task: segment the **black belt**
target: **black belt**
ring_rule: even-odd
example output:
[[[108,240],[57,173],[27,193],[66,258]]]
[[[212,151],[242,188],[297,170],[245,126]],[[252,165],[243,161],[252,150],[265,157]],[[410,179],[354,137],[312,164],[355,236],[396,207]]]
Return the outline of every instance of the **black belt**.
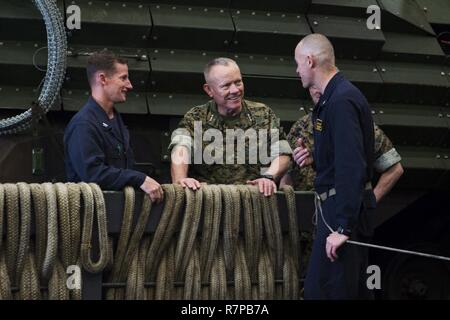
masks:
[[[322,202],[326,200],[328,198],[332,196],[336,195],[336,190],[335,188],[331,188],[326,192],[320,193],[322,194],[317,194],[320,199]],[[372,185],[371,182],[367,182],[365,185],[365,190],[370,190],[372,189]]]

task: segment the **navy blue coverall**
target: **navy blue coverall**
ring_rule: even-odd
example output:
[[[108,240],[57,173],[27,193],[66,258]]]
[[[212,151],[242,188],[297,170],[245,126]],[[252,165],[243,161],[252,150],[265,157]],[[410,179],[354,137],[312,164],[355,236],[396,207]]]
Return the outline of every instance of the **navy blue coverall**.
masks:
[[[315,146],[313,155],[316,172],[315,189],[317,193],[321,194],[335,188],[336,194],[321,202],[323,217],[319,214],[317,218],[317,231],[305,281],[305,299],[366,299],[372,297],[366,286],[367,274],[367,248],[344,243],[337,251],[338,259],[333,262],[326,255],[326,239],[330,233],[323,220],[335,231],[339,228],[351,234],[351,240],[368,241],[373,232],[373,210],[377,204],[372,189],[367,190],[367,182],[371,181],[372,174],[374,135],[373,122],[369,105],[362,93],[338,72],[329,82],[313,112],[314,140]]]
[[[139,188],[146,178],[146,174],[133,170],[135,164],[132,150],[129,141],[129,133],[123,122],[119,113],[114,109],[114,118],[110,120],[105,112],[91,96],[83,107],[71,120],[65,130],[64,138],[65,152],[65,163],[67,179],[72,182],[95,182],[104,190],[121,190],[128,185]]]

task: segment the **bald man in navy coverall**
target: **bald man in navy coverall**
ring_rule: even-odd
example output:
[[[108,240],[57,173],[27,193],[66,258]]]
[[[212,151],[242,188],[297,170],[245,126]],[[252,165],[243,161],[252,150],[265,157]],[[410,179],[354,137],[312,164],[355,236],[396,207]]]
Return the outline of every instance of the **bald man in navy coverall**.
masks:
[[[313,122],[315,147],[312,156],[300,140],[294,152],[294,160],[300,167],[311,164],[313,158],[317,175],[315,181],[317,216],[317,231],[305,281],[305,299],[367,299],[372,297],[367,285],[367,248],[346,243],[347,239],[369,241],[373,231],[373,210],[376,204],[375,197],[370,183],[372,176],[374,133],[373,122],[369,105],[363,94],[336,69],[333,46],[325,36],[318,34],[311,34],[300,41],[295,50],[295,58],[297,65],[297,72],[304,88],[318,87],[322,95],[313,112]]]

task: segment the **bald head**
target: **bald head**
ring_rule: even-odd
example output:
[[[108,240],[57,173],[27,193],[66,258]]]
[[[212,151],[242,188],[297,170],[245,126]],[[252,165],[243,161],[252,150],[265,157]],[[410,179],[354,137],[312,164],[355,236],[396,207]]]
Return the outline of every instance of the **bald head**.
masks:
[[[295,50],[295,58],[297,65],[296,71],[301,80],[303,87],[308,88],[315,85],[323,94],[324,87],[329,80],[337,71],[335,64],[334,50],[332,45],[328,39],[324,35],[318,34],[312,34],[303,38],[298,44]]]
[[[310,34],[302,39],[297,46],[295,51],[296,55],[300,54],[313,57],[315,63],[317,67],[327,70],[332,70],[335,66],[335,62],[334,49],[331,43],[328,38],[321,34]]]

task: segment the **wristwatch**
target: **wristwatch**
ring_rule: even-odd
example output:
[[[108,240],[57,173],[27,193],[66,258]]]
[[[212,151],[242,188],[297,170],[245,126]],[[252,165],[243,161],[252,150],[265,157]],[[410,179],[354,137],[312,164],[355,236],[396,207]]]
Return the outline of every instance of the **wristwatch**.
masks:
[[[340,225],[336,231],[338,234],[342,234],[347,236],[350,237],[352,232],[350,229],[345,229],[341,226]]]
[[[263,178],[268,179],[273,181],[275,180],[273,175],[263,174],[265,175],[260,175],[260,178]]]

